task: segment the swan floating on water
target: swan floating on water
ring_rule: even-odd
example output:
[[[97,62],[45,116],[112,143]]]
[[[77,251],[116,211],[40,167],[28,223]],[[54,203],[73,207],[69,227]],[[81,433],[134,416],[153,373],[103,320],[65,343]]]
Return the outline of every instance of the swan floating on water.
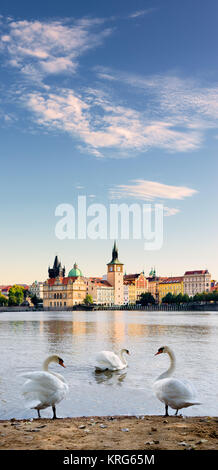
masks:
[[[172,350],[168,346],[164,346],[159,348],[157,353],[154,355],[158,355],[164,353],[168,354],[170,361],[170,366],[168,370],[162,374],[155,380],[153,388],[155,393],[157,397],[161,402],[165,403],[165,416],[168,416],[168,406],[176,410],[176,416],[179,409],[188,407],[193,405],[197,405],[202,404],[195,400],[195,393],[193,388],[191,384],[185,381],[185,382],[179,380],[174,378],[168,378],[172,374],[175,369],[175,356]]]
[[[124,354],[130,355],[129,350],[125,349],[123,349],[117,354],[111,351],[100,351],[96,357],[96,371],[97,371],[112,370],[110,371],[120,370],[126,368],[128,364],[125,358],[124,359]]]
[[[38,417],[40,418],[40,410],[51,406],[53,411],[53,419],[57,419],[56,412],[56,404],[65,398],[68,390],[68,386],[63,376],[57,373],[49,371],[48,368],[49,364],[53,362],[57,363],[63,367],[65,367],[63,359],[62,359],[56,355],[52,355],[45,360],[43,364],[43,371],[36,371],[22,374],[22,376],[28,379],[23,385],[22,389],[22,393],[27,401],[31,409],[36,409],[38,413]]]

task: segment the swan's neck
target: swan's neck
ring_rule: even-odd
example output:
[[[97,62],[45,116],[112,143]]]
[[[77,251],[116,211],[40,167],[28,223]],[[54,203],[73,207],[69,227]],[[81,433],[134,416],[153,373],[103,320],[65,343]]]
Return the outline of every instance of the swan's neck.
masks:
[[[124,356],[125,350],[121,350],[120,353],[120,358],[124,365],[127,365],[127,362],[125,357]]]
[[[176,361],[175,356],[172,350],[169,349],[167,352],[168,356],[169,354],[170,362],[170,367],[163,373],[156,379],[159,380],[169,377],[170,376],[171,376],[175,369]]]
[[[48,367],[51,362],[57,362],[55,361],[53,356],[49,356],[44,362],[43,365],[43,369],[44,371],[48,371]]]

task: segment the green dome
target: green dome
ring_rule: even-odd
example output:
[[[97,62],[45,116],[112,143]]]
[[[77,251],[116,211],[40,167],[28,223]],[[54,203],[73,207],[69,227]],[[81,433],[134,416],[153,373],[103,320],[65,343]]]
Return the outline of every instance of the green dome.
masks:
[[[69,277],[77,277],[82,276],[82,273],[80,269],[79,269],[77,264],[75,263],[72,269],[69,271],[68,276]]]

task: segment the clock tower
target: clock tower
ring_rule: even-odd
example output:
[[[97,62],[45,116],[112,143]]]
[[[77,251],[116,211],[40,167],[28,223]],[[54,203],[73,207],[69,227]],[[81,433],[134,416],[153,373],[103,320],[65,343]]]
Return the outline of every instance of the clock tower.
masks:
[[[112,258],[111,262],[107,264],[108,268],[107,273],[107,280],[114,288],[114,301],[115,305],[122,305],[124,300],[123,297],[123,263],[120,262],[118,258],[118,251],[117,246],[115,241],[114,244],[112,252]]]

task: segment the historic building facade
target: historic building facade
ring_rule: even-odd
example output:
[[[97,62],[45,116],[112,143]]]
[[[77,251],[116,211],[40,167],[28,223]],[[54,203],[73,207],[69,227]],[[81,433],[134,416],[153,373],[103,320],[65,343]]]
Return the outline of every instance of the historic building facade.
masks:
[[[188,296],[193,296],[198,293],[209,292],[210,292],[211,288],[211,275],[208,271],[207,269],[205,270],[186,271],[184,275],[184,293],[190,295]]]
[[[171,277],[160,280],[158,284],[159,298],[159,302],[161,302],[163,298],[164,297],[169,293],[173,294],[174,295],[183,294],[184,292],[184,277],[182,276],[179,276],[175,277]]]
[[[148,290],[148,282],[143,272],[135,274],[125,274],[123,280],[124,304],[134,304],[139,301],[140,301],[141,294],[147,292]]]
[[[52,308],[72,307],[79,304],[83,303],[86,296],[87,287],[82,275],[81,271],[75,263],[73,268],[69,272],[67,277],[65,277],[65,268],[62,268],[57,256],[56,255],[53,267],[48,269],[49,277],[45,282],[43,286],[43,306],[46,308]]]
[[[103,305],[110,306],[114,304],[114,287],[109,284],[108,281],[101,278],[90,278],[88,281],[88,294],[92,296],[93,300],[93,302],[99,305]]]

